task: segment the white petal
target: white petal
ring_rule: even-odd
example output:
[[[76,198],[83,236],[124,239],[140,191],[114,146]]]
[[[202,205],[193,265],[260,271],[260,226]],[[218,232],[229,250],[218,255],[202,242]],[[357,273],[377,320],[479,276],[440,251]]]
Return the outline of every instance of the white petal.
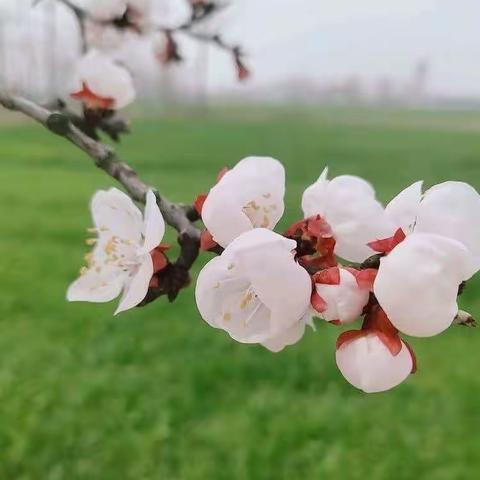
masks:
[[[90,90],[99,97],[106,98],[112,98],[114,101],[114,109],[119,109],[124,107],[133,101],[136,95],[132,77],[128,70],[116,63],[108,56],[95,49],[91,49],[87,54],[79,60],[75,75],[73,89],[77,90],[81,89],[82,82],[85,82]]]
[[[100,190],[93,197],[91,203],[91,209],[92,215],[95,225],[99,230],[99,234],[110,237],[115,236],[125,240],[129,240],[138,244],[141,239],[143,228],[143,224],[142,215],[129,196],[114,187],[107,191]]]
[[[468,251],[461,243],[438,235],[415,233],[410,235],[387,256],[383,258],[374,285],[374,292],[380,304],[395,327],[407,335],[426,337],[438,334],[450,326],[458,310],[457,297],[458,288],[470,266],[471,257]]]
[[[241,274],[248,278],[256,294],[261,300],[272,312],[272,328],[276,331],[281,331],[291,326],[303,315],[310,304],[311,290],[311,279],[306,270],[294,261],[292,250],[296,245],[294,241],[286,239],[282,236],[265,229],[256,229],[241,236],[231,244],[231,248],[227,249],[226,256],[232,255],[232,262]]]
[[[226,172],[219,182],[210,190],[202,210],[202,219],[215,240],[224,247],[239,235],[251,229],[260,227],[273,229],[283,214],[284,208],[283,198],[285,191],[285,172],[282,164],[273,158],[263,157],[249,157],[242,160],[232,169]]]
[[[405,233],[409,233],[412,229],[415,223],[418,214],[422,192],[423,181],[418,181],[406,188],[395,197],[390,202],[385,209],[385,213],[395,226],[395,228],[402,228]]]
[[[69,286],[67,293],[67,301],[83,301],[97,303],[109,302],[120,295],[123,285],[125,279],[125,275],[120,268],[103,268],[99,273],[94,269],[88,270]]]
[[[127,0],[90,0],[85,3],[87,3],[86,7],[93,18],[103,21],[108,21],[120,17],[124,14],[127,7]]]
[[[145,255],[145,256],[136,273],[135,272],[125,287],[117,309],[115,315],[132,308],[138,305],[146,297],[153,274],[153,263],[150,255]]]
[[[355,262],[361,262],[375,253],[367,244],[373,240],[390,236],[395,229],[386,216],[382,204],[376,200],[374,190],[369,183],[358,177],[346,175],[337,177],[330,181],[326,180],[326,171],[324,171],[318,181],[304,192],[302,202],[305,218],[318,214],[322,216],[331,227],[336,241],[335,253],[344,259]]]
[[[291,253],[297,246],[296,241],[290,239],[264,228],[259,228],[250,231],[246,234],[242,235],[234,240],[228,247],[228,250],[224,251],[224,256],[228,256],[232,257],[243,253],[244,252],[262,252],[269,249],[277,248],[286,253]]]
[[[329,183],[328,176],[328,166],[322,172],[317,181],[305,190],[302,196],[302,209],[306,218],[316,215],[324,216],[326,208],[327,198],[326,199],[327,189]]]
[[[426,192],[421,204],[415,230],[416,232],[435,233],[460,241],[470,250],[473,256],[473,261],[469,276],[473,275],[480,267],[480,196],[474,188],[466,183],[449,181],[435,186]]]
[[[234,339],[247,343],[257,343],[265,341],[293,326],[304,315],[310,303],[311,283],[308,273],[294,261],[291,250],[295,243],[266,229],[256,229],[243,234],[228,246],[222,255],[208,263],[200,273],[197,281],[196,300],[201,315],[212,326],[226,330]]]
[[[210,326],[225,330],[232,338],[243,343],[256,343],[266,340],[272,336],[270,324],[271,312],[256,299],[248,279],[238,275],[222,257],[218,257],[211,260],[201,271],[197,280],[195,295],[198,309],[202,317]]]
[[[398,385],[408,377],[412,369],[413,363],[410,352],[402,341],[402,349],[398,355],[393,356],[388,349],[374,333],[346,343],[339,348],[336,353],[336,363],[342,374],[349,383],[367,393],[374,393],[388,390]]]
[[[293,326],[268,340],[262,343],[263,346],[272,352],[277,353],[283,350],[285,347],[293,345],[300,341],[303,336],[305,332],[306,324],[304,318],[298,322],[296,322]]]
[[[364,307],[368,302],[370,292],[366,289],[361,289],[358,285],[354,275],[344,269],[340,269],[340,285],[334,285],[316,284],[316,291],[327,304],[327,309],[320,316],[328,321],[340,320],[341,323],[352,323],[360,317]]]
[[[375,239],[388,237],[393,228],[385,215],[383,205],[376,200],[374,191],[370,184],[361,178],[350,176],[340,176],[332,180],[328,186],[327,195],[328,199],[325,212],[325,220],[330,224],[337,242],[335,250],[337,255],[347,260],[360,263],[374,253],[366,244]]]
[[[211,189],[202,209],[202,220],[216,242],[225,248],[230,242],[243,233],[248,231],[253,228],[251,221],[243,211],[241,207],[228,190],[217,185]]]
[[[148,253],[158,246],[161,243],[165,233],[165,223],[161,212],[157,204],[156,197],[153,191],[149,190],[146,197],[146,203],[144,215],[144,223],[143,227],[144,233],[144,246],[139,250],[139,255]]]

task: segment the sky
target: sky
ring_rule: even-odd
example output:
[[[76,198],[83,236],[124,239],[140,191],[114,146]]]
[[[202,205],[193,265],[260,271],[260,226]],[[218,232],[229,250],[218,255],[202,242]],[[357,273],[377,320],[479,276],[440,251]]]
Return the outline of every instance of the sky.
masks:
[[[239,40],[246,46],[254,72],[253,85],[268,85],[289,77],[308,77],[321,81],[358,74],[370,82],[387,75],[401,81],[409,76],[415,63],[422,59],[428,59],[431,71],[431,92],[452,95],[480,95],[480,41],[479,36],[480,2],[475,0],[235,0],[224,27],[229,37]],[[213,88],[226,85],[232,80],[229,64],[223,59],[210,66],[210,83]]]
[[[248,62],[254,72],[247,88],[252,89],[277,85],[288,80],[301,78],[320,83],[334,82],[358,74],[366,84],[372,84],[387,76],[400,83],[407,81],[415,64],[421,60],[428,60],[430,68],[429,91],[435,94],[459,96],[480,96],[480,41],[478,31],[480,15],[480,1],[476,0],[231,0],[231,6],[215,20],[209,28],[220,28],[227,40],[240,43],[248,54]],[[236,84],[231,58],[213,47],[200,47],[186,42],[184,49],[190,55],[208,56],[207,84],[211,91],[234,89],[241,91],[242,87]],[[166,19],[175,23],[185,12],[183,0],[152,0],[167,5],[158,12],[165,12]],[[8,6],[28,3],[29,0],[0,0],[0,19],[5,17]]]

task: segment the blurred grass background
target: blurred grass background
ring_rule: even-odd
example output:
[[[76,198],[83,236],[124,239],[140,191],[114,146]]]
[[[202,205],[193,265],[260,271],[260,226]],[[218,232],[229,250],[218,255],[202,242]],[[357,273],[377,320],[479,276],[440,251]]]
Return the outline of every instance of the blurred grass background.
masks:
[[[6,116],[0,125],[0,480],[229,479],[480,479],[480,377],[478,373],[480,337],[477,331],[458,327],[432,339],[413,340],[420,371],[393,392],[368,396],[355,390],[344,381],[334,364],[335,327],[319,323],[316,334],[309,330],[302,342],[275,356],[260,347],[238,344],[204,324],[196,310],[191,287],[171,306],[163,300],[113,319],[114,305],[67,304],[64,299],[67,284],[75,278],[83,260],[85,231],[90,224],[88,202],[95,189],[111,187],[115,182],[96,169],[82,153],[35,125],[21,122],[8,125]],[[465,180],[480,188],[480,113],[450,113],[350,110],[257,110],[246,113],[244,109],[217,110],[206,117],[193,115],[135,120],[133,133],[118,150],[144,177],[172,199],[188,202],[214,182],[217,170],[251,154],[272,155],[285,163],[288,175],[287,212],[281,228],[300,216],[300,195],[328,163],[332,175],[359,174],[372,182],[384,202],[416,179],[424,179],[428,185],[448,179]],[[471,282],[461,300],[462,307],[480,316],[480,280]]]

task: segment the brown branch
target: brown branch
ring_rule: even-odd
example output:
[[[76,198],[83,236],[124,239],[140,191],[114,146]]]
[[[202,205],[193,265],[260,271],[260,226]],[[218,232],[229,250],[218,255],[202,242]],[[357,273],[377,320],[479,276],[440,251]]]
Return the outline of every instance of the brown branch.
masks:
[[[182,277],[184,282],[167,282],[175,291],[165,289],[158,292],[158,296],[167,294],[171,300],[175,298],[181,288],[185,287],[188,283],[189,277],[188,272],[199,255],[200,231],[195,227],[193,222],[197,220],[193,207],[175,203],[170,201],[156,190],[142,181],[134,170],[126,163],[120,159],[112,148],[100,142],[93,139],[76,127],[68,117],[63,113],[50,110],[22,97],[10,95],[0,91],[0,103],[7,109],[20,112],[36,121],[52,132],[68,140],[88,155],[94,161],[95,165],[122,184],[132,199],[144,203],[147,192],[151,189],[156,193],[158,205],[164,217],[166,223],[177,230],[181,253],[172,267],[177,278]]]
[[[52,103],[42,105],[47,109],[53,111],[57,111],[65,115],[74,125],[91,138],[95,140],[100,140],[99,131],[105,133],[109,138],[115,142],[120,142],[121,135],[130,133],[130,125],[127,120],[119,116],[116,111],[108,110],[91,110],[84,108],[82,114],[70,110],[62,99],[55,99]]]

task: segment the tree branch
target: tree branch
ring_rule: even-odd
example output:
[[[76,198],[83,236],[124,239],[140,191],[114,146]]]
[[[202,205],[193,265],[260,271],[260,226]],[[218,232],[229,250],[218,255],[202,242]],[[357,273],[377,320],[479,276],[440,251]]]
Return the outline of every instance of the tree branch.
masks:
[[[162,195],[155,189],[143,182],[135,171],[126,163],[120,159],[112,148],[90,137],[74,125],[70,119],[63,113],[50,110],[22,97],[10,95],[0,91],[0,103],[7,109],[20,112],[36,121],[52,132],[67,139],[88,155],[94,161],[95,165],[122,184],[132,199],[144,203],[147,192],[152,189],[157,197],[157,202],[167,224],[177,230],[181,252],[176,262],[172,265],[177,277],[180,270],[183,274],[183,282],[170,282],[177,291],[160,291],[157,296],[166,294],[172,299],[176,297],[178,291],[188,283],[188,272],[198,256],[200,241],[200,231],[195,227],[193,222],[199,219],[192,207],[172,202]]]

